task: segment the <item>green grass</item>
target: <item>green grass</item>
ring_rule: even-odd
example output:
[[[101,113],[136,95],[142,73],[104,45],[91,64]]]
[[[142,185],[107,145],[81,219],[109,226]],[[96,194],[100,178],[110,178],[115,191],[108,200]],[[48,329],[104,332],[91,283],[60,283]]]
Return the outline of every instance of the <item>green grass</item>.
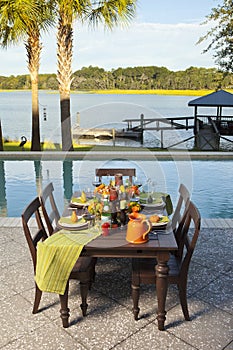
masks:
[[[116,146],[102,145],[80,145],[74,144],[73,147],[74,147],[74,151],[82,151],[87,152],[92,150],[97,151],[110,151],[108,152],[117,151],[123,151],[121,152],[128,151],[147,151],[147,148],[139,147]],[[30,152],[31,144],[30,142],[27,142],[23,149],[19,146],[19,142],[17,141],[12,141],[8,141],[3,143],[3,150],[5,151],[20,152]],[[45,142],[45,143],[41,145],[41,150],[44,151],[62,151],[61,145],[57,143],[47,142]],[[152,148],[149,150],[158,151],[163,151],[167,149],[156,148]]]

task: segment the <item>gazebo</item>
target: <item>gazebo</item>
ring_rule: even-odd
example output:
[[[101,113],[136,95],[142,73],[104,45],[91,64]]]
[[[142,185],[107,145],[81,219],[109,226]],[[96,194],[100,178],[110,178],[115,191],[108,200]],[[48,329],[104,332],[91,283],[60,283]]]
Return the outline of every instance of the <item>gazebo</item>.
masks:
[[[220,137],[232,143],[233,141],[222,136],[224,135],[233,136],[233,115],[228,115],[224,113],[224,108],[228,108],[227,112],[229,113],[229,108],[233,106],[233,94],[223,90],[219,90],[217,91],[202,97],[193,100],[188,103],[188,106],[194,106],[194,124],[195,146],[200,149],[205,150],[218,150],[220,142]],[[208,114],[203,114],[203,107],[208,107]],[[213,113],[213,108],[216,110]],[[200,114],[200,108],[202,109]]]

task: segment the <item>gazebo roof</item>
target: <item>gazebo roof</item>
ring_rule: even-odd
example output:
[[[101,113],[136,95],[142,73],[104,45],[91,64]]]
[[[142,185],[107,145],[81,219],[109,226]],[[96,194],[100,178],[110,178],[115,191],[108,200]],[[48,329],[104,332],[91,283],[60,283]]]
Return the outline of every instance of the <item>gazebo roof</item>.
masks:
[[[212,93],[205,96],[200,97],[189,102],[188,105],[189,106],[197,106],[216,107],[233,107],[233,94],[230,93],[223,90],[219,90],[217,91]]]

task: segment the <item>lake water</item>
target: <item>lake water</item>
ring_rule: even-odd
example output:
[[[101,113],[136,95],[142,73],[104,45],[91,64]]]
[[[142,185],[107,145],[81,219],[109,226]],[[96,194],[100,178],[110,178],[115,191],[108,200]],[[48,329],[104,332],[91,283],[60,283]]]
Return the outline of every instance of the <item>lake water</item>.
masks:
[[[193,199],[198,206],[203,217],[210,218],[220,217],[225,218],[232,217],[233,209],[232,161],[197,161],[189,162],[183,161],[179,162],[169,161],[132,161],[111,161],[111,166],[118,167],[136,167],[138,176],[153,180],[156,190],[170,193],[174,204],[176,202],[179,185],[182,181],[190,190]],[[14,217],[20,216],[23,210],[30,200],[36,195],[38,190],[49,181],[53,181],[55,188],[57,202],[61,211],[75,189],[90,187],[94,174],[95,168],[104,166],[106,162],[84,161],[45,161],[0,161],[0,215]],[[84,94],[71,94],[72,124],[76,124],[78,111],[80,115],[80,126],[84,128],[95,127],[126,127],[122,120],[129,118],[138,118],[142,112],[146,118],[188,116],[193,116],[193,109],[188,106],[188,102],[196,97],[186,96],[138,95],[106,95]],[[19,140],[23,134],[30,139],[31,131],[31,92],[0,92],[0,118],[2,122],[3,136]],[[60,142],[59,94],[40,90],[41,139]],[[175,131],[165,136],[165,141],[169,145],[189,137],[193,133]],[[146,133],[144,147],[160,145],[159,132]],[[125,140],[120,144],[134,145],[133,141]],[[188,144],[183,145],[184,149],[192,147],[192,141]],[[46,121],[43,120],[43,108],[46,109]]]
[[[140,95],[78,94],[71,94],[71,113],[72,125],[75,125],[77,121],[77,113],[80,112],[80,127],[85,128],[100,127],[122,129],[128,125],[122,122],[124,119],[133,118],[139,118],[142,113],[147,118],[159,118],[175,116],[187,116],[193,114],[193,108],[186,106],[193,97],[187,96]],[[0,118],[2,122],[3,136],[18,140],[24,135],[31,140],[31,92],[0,92]],[[41,139],[43,141],[47,140],[61,143],[60,116],[60,107],[59,94],[54,92],[39,91],[40,115]],[[160,132],[144,132],[144,147],[160,146]],[[173,132],[165,133],[164,138],[164,142],[170,144],[179,137],[179,132]],[[116,144],[138,146],[138,143],[131,140],[122,140],[117,140]],[[183,140],[193,133],[191,132],[183,132]],[[44,119],[44,108],[46,112],[46,122]],[[99,139],[94,141],[99,144]]]
[[[188,107],[188,102],[198,97],[196,96],[144,95],[125,95],[73,93],[71,96],[71,118],[73,127],[77,122],[77,113],[80,113],[80,126],[83,128],[111,128],[120,129],[124,128],[128,125],[122,121],[126,119],[139,118],[142,113],[147,118],[157,118],[176,117],[193,116],[193,107]],[[2,123],[3,137],[7,137],[11,139],[19,140],[23,134],[27,139],[31,139],[31,91],[19,91],[17,92],[0,92],[0,118]],[[60,104],[59,95],[57,92],[39,91],[41,141],[52,141],[61,143],[60,115]],[[163,135],[163,141],[165,148],[173,145],[193,136],[193,131],[176,130],[171,131],[165,131]],[[158,131],[148,131],[144,133],[144,140],[143,147],[160,147],[161,143],[161,133]],[[123,139],[117,139],[115,145],[139,146],[139,142]],[[193,147],[193,137],[190,141],[179,144],[179,148],[189,149]],[[232,148],[232,144],[227,143],[222,139],[220,146],[226,149]],[[107,144],[112,144],[112,141],[100,141],[97,139],[88,142],[97,144],[101,142]],[[213,110],[204,108],[204,114],[213,112]],[[231,115],[232,111],[225,109],[225,114]],[[46,120],[44,120],[44,109],[46,114]],[[79,143],[87,143],[86,140]],[[203,112],[200,108],[199,113]]]

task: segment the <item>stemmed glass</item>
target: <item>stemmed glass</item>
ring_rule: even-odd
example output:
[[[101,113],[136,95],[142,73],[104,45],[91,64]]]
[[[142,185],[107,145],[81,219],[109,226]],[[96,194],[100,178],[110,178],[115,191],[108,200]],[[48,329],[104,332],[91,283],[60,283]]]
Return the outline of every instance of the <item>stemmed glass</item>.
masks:
[[[139,189],[142,185],[142,179],[140,178],[135,177],[134,181],[134,185],[138,186]]]
[[[92,182],[93,186],[99,187],[97,186],[101,185],[102,182],[101,181],[99,177],[95,177],[94,181]]]

